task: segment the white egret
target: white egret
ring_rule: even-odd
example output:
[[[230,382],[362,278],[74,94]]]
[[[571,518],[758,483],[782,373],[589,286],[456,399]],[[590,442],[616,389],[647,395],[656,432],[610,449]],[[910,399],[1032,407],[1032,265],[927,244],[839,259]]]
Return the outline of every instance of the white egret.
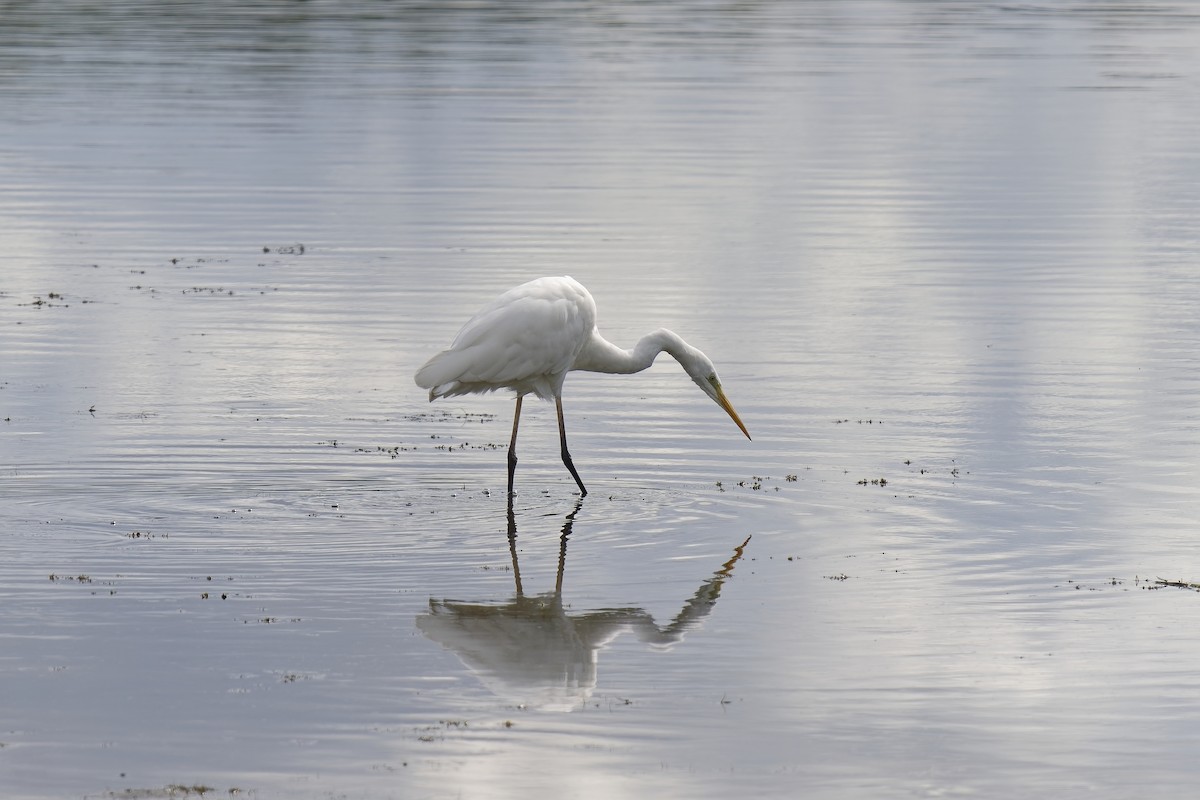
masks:
[[[643,336],[631,350],[624,350],[602,338],[596,326],[596,304],[588,291],[571,277],[543,277],[515,287],[485,306],[462,327],[450,348],[432,357],[415,374],[416,385],[429,390],[430,399],[510,389],[517,395],[508,459],[508,495],[511,501],[517,458],[515,448],[523,397],[530,393],[556,404],[562,460],[579,487],[582,497],[587,494],[567,447],[561,395],[566,373],[577,370],[615,374],[637,373],[649,367],[660,352],[666,352],[676,359],[695,383],[729,415],[748,439],[749,433],[725,395],[712,361],[670,330],[660,329]]]

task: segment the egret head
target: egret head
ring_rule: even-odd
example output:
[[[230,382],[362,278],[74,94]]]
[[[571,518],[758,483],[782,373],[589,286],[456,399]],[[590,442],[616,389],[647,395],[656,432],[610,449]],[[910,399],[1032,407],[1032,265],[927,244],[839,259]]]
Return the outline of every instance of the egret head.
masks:
[[[685,369],[694,382],[729,415],[748,440],[751,438],[745,426],[733,406],[724,393],[722,386],[713,364],[704,354],[692,347],[686,361],[682,361]]]

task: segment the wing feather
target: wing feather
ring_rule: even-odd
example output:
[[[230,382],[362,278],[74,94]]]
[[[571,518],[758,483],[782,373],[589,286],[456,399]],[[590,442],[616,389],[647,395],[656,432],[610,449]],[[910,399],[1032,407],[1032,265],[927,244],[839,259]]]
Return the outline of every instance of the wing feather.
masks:
[[[587,290],[570,277],[537,279],[510,290],[482,309],[463,326],[449,349],[434,356],[416,373],[415,380],[420,387],[429,389],[431,398],[489,391],[508,388],[522,394],[533,393],[550,400],[560,391],[564,377],[591,336],[595,326],[595,304]]]

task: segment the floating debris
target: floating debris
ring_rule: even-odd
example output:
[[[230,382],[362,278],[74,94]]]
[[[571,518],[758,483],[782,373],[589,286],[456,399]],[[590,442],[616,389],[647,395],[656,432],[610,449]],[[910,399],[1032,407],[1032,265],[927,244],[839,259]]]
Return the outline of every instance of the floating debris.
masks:
[[[1170,580],[1158,578],[1153,582],[1159,587],[1172,587],[1186,589],[1194,591],[1200,591],[1200,583],[1181,580]]]

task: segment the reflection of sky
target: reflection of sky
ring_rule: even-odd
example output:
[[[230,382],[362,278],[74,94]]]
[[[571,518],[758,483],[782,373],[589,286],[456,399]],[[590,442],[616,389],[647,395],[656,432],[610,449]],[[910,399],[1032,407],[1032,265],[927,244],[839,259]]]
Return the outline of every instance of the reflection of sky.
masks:
[[[668,5],[597,6],[584,16],[539,16],[503,4],[343,17],[319,2],[279,13],[251,8],[233,28],[210,10],[33,12],[0,28],[0,342],[4,357],[0,444],[15,470],[78,497],[98,473],[114,493],[135,475],[156,486],[155,513],[170,520],[170,489],[185,477],[195,493],[243,484],[270,495],[287,476],[422,491],[502,486],[500,451],[433,452],[430,434],[454,444],[505,441],[510,399],[466,399],[449,410],[498,414],[494,424],[434,423],[410,372],[496,290],[536,274],[572,273],[594,290],[605,335],[626,345],[654,326],[669,325],[711,355],[755,439],[751,445],[666,362],[637,377],[572,376],[566,402],[576,462],[597,496],[579,541],[578,604],[624,603],[667,619],[710,568],[682,569],[675,550],[700,561],[753,527],[756,555],[702,632],[654,663],[625,636],[606,650],[599,694],[637,697],[618,734],[542,721],[514,749],[530,757],[561,732],[590,769],[639,764],[629,739],[688,729],[664,774],[709,768],[683,748],[720,756],[730,735],[756,729],[741,756],[765,773],[782,764],[838,773],[852,751],[880,766],[864,786],[954,742],[962,763],[1043,781],[1105,764],[1124,716],[1149,703],[1175,728],[1195,702],[1184,610],[1158,593],[1053,589],[1077,575],[1200,577],[1190,546],[1196,518],[1197,186],[1194,19],[1128,9],[871,3],[748,4],[681,15]],[[527,501],[566,494],[549,410],[530,408],[518,481]],[[408,542],[408,512],[362,523]],[[472,761],[480,785],[518,769],[495,758]],[[439,588],[418,595],[457,597],[461,572],[442,565]],[[53,290],[68,295],[69,309],[18,306]],[[1163,729],[1136,727],[1127,746],[1138,756]],[[354,453],[397,444],[415,447],[399,460]],[[1062,717],[1087,712],[1101,722],[1060,733]],[[1152,762],[1170,776],[1179,752],[1168,746]],[[642,707],[667,720],[635,732]],[[191,496],[182,509],[200,517],[210,505]],[[735,483],[771,475],[761,494]],[[281,515],[274,537],[306,522]],[[307,244],[303,257],[276,251],[294,241]],[[855,482],[885,476],[888,490]],[[1186,725],[1171,741],[1195,743]]]

